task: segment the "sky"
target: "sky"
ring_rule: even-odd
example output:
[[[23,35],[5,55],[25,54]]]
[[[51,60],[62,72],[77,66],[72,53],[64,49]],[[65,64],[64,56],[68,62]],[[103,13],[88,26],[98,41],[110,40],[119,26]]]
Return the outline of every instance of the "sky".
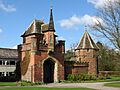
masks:
[[[16,48],[17,45],[22,43],[22,38],[20,37],[25,31],[30,24],[34,19],[43,20],[47,23],[49,22],[50,6],[50,0],[0,0],[0,48]],[[63,39],[66,41],[65,46],[66,44],[66,49],[69,49],[74,43],[78,43],[83,34],[85,30],[85,25],[90,24],[94,24],[97,12],[97,10],[96,9],[104,5],[103,4],[102,1],[106,1],[104,0],[52,0],[53,16],[55,25],[56,34],[59,36],[58,39]],[[98,41],[98,39],[93,36],[91,37],[96,41]]]

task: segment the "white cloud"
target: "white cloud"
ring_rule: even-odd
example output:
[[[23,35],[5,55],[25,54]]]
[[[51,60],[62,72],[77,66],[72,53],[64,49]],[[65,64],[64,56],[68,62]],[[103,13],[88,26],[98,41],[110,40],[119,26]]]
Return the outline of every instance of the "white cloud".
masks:
[[[101,23],[103,23],[103,20],[100,18],[96,16],[85,15],[81,18],[81,22],[86,25],[94,26],[95,24],[99,24],[99,22]],[[98,21],[100,21],[98,22]]]
[[[59,40],[65,40],[65,38],[61,36],[61,37],[56,38]]]
[[[16,11],[16,9],[13,5],[5,4],[4,5],[3,1],[0,1],[0,9],[5,11],[8,12],[12,12]]]
[[[75,15],[74,15],[68,19],[61,20],[60,22],[60,26],[66,28],[70,28],[80,24],[81,22],[80,21],[80,17],[79,17]]]
[[[86,25],[90,25],[95,23],[95,19],[97,18],[87,15],[84,15],[81,19],[81,23],[82,23]]]
[[[93,4],[95,7],[96,8],[102,8],[107,5],[108,5],[109,2],[114,3],[114,2],[118,2],[120,0],[87,0],[88,2]]]
[[[60,22],[60,26],[64,28],[71,28],[76,27],[80,25],[87,25],[94,26],[95,24],[99,24],[98,20],[99,21],[102,23],[103,23],[102,19],[98,18],[100,17],[95,16],[85,15],[82,17],[74,15],[68,19],[61,20]]]
[[[11,48],[13,49],[17,49],[17,45],[16,45]]]

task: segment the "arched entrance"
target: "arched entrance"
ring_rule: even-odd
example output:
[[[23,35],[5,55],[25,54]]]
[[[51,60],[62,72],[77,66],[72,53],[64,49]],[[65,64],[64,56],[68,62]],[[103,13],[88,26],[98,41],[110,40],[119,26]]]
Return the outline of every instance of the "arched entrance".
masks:
[[[54,81],[54,73],[55,63],[50,59],[49,59],[45,61],[43,65],[44,65],[44,83],[53,83]]]

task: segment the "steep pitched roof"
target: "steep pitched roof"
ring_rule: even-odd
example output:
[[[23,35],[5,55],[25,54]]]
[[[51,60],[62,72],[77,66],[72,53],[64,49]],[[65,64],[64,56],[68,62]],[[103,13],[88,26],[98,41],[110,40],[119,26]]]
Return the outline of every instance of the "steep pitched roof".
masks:
[[[52,11],[52,7],[50,10],[50,17],[48,30],[53,31],[55,31],[54,27],[54,23]]]
[[[7,59],[12,58],[18,58],[18,53],[17,49],[12,49],[4,48],[0,48],[0,58],[2,59],[3,58]]]
[[[91,37],[87,31],[86,30],[80,41],[76,49],[98,49],[97,45],[96,45]]]
[[[22,36],[24,36],[35,33],[39,33],[40,35],[41,31],[41,25],[45,23],[44,22],[40,20],[34,20],[30,25]]]

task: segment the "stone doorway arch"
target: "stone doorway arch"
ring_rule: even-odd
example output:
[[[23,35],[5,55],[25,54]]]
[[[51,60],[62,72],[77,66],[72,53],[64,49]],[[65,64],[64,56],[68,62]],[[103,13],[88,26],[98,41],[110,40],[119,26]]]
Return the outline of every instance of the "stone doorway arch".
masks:
[[[55,68],[55,63],[52,59],[48,59],[44,61],[43,67],[44,71],[43,69],[44,77],[43,76],[44,83],[53,83],[54,82],[54,78]]]
[[[53,57],[49,56],[47,58],[43,60],[42,65],[42,81],[45,83],[53,83],[58,82],[58,60]],[[48,80],[48,78],[49,78],[49,79]]]

